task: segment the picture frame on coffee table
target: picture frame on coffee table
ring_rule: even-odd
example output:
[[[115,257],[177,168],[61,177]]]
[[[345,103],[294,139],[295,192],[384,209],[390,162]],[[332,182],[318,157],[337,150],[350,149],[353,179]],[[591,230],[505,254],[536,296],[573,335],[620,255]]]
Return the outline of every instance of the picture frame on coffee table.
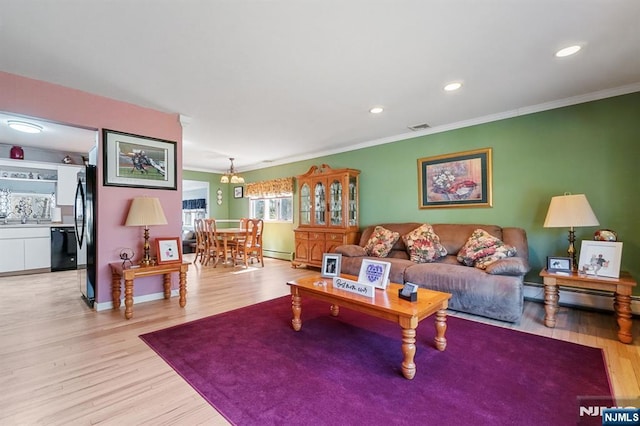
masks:
[[[321,272],[321,276],[327,278],[339,277],[341,269],[341,259],[342,255],[338,253],[324,253],[323,258]]]
[[[372,285],[379,289],[386,289],[389,282],[389,275],[391,267],[391,263],[389,262],[364,259],[362,262],[358,278],[359,283]]]

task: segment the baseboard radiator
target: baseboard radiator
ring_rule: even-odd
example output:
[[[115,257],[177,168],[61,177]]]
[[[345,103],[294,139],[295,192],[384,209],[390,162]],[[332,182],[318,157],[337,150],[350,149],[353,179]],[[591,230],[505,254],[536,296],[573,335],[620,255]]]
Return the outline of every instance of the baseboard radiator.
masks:
[[[563,306],[569,306],[574,307],[608,311],[613,312],[613,293],[611,292],[584,289],[570,288],[561,286],[559,293],[559,304]],[[544,287],[542,283],[524,282],[524,299],[544,302]],[[636,296],[631,296],[631,308],[633,316],[640,316],[640,297]]]
[[[263,250],[263,256],[266,257],[278,259],[282,260],[291,261],[293,258],[293,253],[291,252],[287,252],[274,250],[270,250],[265,248]]]

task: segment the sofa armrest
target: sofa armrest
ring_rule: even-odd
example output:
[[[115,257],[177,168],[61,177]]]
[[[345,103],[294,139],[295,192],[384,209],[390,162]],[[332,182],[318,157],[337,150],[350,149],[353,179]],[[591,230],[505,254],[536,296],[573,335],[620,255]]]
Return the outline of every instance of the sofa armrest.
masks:
[[[364,248],[358,245],[352,244],[346,245],[340,245],[335,248],[335,253],[339,253],[346,257],[358,257],[367,256],[367,252]]]
[[[496,261],[488,265],[485,270],[488,274],[497,275],[504,275],[519,276],[524,275],[531,269],[527,262],[524,258],[516,257],[508,257]]]

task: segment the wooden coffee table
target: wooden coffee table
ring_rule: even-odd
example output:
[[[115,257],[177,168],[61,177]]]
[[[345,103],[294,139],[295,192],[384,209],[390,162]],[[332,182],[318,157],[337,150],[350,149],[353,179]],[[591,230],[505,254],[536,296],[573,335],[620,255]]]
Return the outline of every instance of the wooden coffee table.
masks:
[[[416,349],[416,329],[420,321],[435,313],[435,326],[436,330],[435,345],[438,350],[444,351],[446,347],[446,310],[451,294],[423,289],[418,289],[418,298],[415,303],[398,298],[398,290],[403,287],[399,284],[390,283],[386,290],[377,289],[374,298],[359,295],[332,287],[332,278],[322,278],[318,275],[288,282],[292,294],[293,328],[296,332],[301,329],[302,297],[306,296],[331,303],[330,313],[334,316],[338,315],[340,306],[380,318],[398,323],[402,329],[402,350],[404,357],[401,367],[404,378],[413,379],[416,372],[416,366],[414,360]],[[358,280],[355,276],[341,275],[345,279]]]

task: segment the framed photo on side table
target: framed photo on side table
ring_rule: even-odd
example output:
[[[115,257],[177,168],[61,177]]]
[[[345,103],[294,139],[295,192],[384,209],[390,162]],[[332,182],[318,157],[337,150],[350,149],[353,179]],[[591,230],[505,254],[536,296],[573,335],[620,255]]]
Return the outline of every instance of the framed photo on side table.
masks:
[[[104,186],[136,187],[141,188],[177,190],[176,178],[176,142],[141,136],[105,129],[103,129],[104,157]]]
[[[161,237],[155,239],[157,258],[157,264],[177,263],[182,262],[181,242],[179,237]]]
[[[559,257],[547,256],[547,272],[557,272],[568,273],[572,272],[572,259],[569,257]]]
[[[359,283],[368,284],[380,289],[386,289],[389,282],[389,275],[391,267],[390,262],[371,260],[366,259],[362,261],[359,273],[358,281]]]
[[[578,266],[578,272],[593,275],[606,277],[619,278],[622,249],[622,242],[595,241],[583,240],[581,245],[580,258]]]
[[[339,277],[341,270],[341,259],[342,255],[338,253],[324,253],[323,258],[321,272],[321,276],[326,278]]]

